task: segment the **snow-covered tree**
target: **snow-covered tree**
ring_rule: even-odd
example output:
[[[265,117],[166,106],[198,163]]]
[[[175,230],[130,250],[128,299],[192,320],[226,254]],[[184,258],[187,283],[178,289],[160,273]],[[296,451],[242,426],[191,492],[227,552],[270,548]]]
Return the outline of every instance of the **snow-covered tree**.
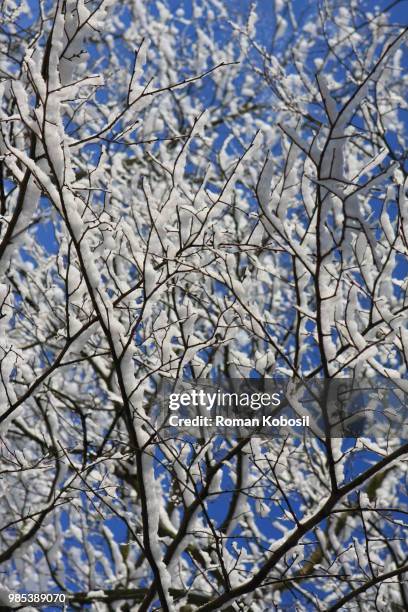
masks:
[[[214,436],[204,440],[160,435],[150,417],[162,380],[261,377],[267,379],[391,379],[404,399],[408,360],[408,186],[407,145],[408,74],[403,2],[349,0],[305,1],[163,0],[1,0],[0,5],[0,465],[0,585],[5,606],[13,592],[66,592],[71,610],[122,610],[403,610],[408,609],[407,484],[408,442],[403,436],[343,438],[308,437],[242,438]]]

